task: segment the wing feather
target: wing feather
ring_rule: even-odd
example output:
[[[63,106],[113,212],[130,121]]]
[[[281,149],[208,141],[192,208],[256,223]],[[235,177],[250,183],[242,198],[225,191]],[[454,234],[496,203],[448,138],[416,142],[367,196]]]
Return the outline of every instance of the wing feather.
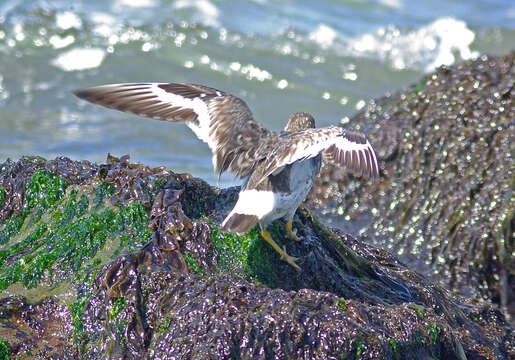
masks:
[[[174,122],[184,122],[196,134],[198,138],[207,143],[213,153],[213,162],[216,172],[220,174],[227,170],[231,171],[241,177],[247,177],[253,170],[257,162],[266,156],[259,148],[260,140],[275,135],[254,120],[251,112],[245,102],[239,98],[210,87],[192,84],[164,83],[126,83],[99,86],[76,91],[75,95],[87,101],[113,109],[159,120]]]
[[[279,144],[275,146],[273,151],[267,158],[263,167],[264,169],[258,183],[271,174],[279,172],[281,168],[292,163],[317,156],[318,154],[322,153],[325,159],[339,166],[345,167],[357,176],[364,176],[374,178],[379,175],[379,169],[376,155],[373,148],[364,135],[356,132],[351,132],[336,126],[329,126],[329,127],[314,129],[308,129],[282,135],[278,137]]]

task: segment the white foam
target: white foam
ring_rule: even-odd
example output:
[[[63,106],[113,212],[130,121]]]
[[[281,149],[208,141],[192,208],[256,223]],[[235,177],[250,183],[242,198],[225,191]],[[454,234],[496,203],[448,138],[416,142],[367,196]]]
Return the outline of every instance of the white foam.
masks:
[[[319,44],[323,48],[327,48],[332,45],[334,41],[337,36],[337,32],[332,28],[328,26],[323,24],[319,24],[317,28],[309,34],[309,39]]]
[[[281,89],[281,90],[286,88],[288,85],[288,81],[285,79],[281,79],[277,84],[277,88]]]
[[[175,9],[182,9],[193,8],[197,11],[197,15],[193,19],[207,26],[220,27],[219,16],[219,11],[217,7],[207,0],[178,0],[173,5]]]
[[[56,25],[60,28],[64,30],[71,29],[69,28],[74,28],[78,29],[82,27],[82,22],[78,15],[72,12],[68,11],[60,13],[56,13]]]
[[[115,17],[107,13],[103,12],[92,12],[90,15],[90,19],[95,25],[93,29],[93,32],[98,35],[109,39],[112,35],[116,37],[118,33],[122,27]],[[110,42],[111,45],[115,45],[111,41]]]
[[[403,34],[396,26],[381,28],[374,34],[366,34],[350,42],[350,51],[357,56],[369,56],[391,61],[393,67],[399,70],[409,68],[421,68],[428,72],[439,66],[453,64],[455,60],[454,52],[459,53],[460,57],[465,60],[472,59],[478,56],[478,52],[471,50],[470,46],[474,40],[475,36],[474,32],[467,27],[465,22],[449,17],[439,19],[428,25],[417,30]]]
[[[402,2],[399,0],[380,0],[380,3],[386,6],[393,8],[398,9],[402,8]]]
[[[156,6],[155,2],[152,0],[117,0],[114,5],[115,10],[116,9],[120,9],[124,7],[140,8]]]
[[[50,44],[55,48],[53,49],[58,49],[66,47],[71,44],[75,41],[75,37],[73,35],[69,35],[63,38],[62,38],[58,35],[52,35],[49,40]]]
[[[105,57],[106,53],[103,49],[95,48],[76,48],[64,53],[63,53],[51,62],[53,65],[59,68],[64,71],[76,71],[85,70],[93,68],[99,67],[103,61]]]
[[[0,73],[0,100],[4,100],[8,98],[10,94],[4,86],[3,81],[4,79],[2,75]]]
[[[262,82],[266,80],[271,80],[272,76],[267,70],[261,69],[253,64],[249,64],[242,67],[241,66],[240,73],[245,74],[247,79],[251,80],[255,79]]]
[[[90,17],[93,22],[97,24],[101,24],[112,25],[116,23],[117,21],[115,17],[107,13],[103,12],[93,12]]]

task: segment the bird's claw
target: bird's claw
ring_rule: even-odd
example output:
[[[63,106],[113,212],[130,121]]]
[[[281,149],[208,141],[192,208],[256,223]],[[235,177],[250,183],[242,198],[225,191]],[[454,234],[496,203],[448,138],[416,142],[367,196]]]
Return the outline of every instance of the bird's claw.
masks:
[[[287,254],[285,246],[283,246],[282,251],[280,254],[281,256],[281,260],[282,260],[286,262],[292,266],[299,272],[301,271],[301,269],[296,263],[296,262],[299,258],[291,256]]]
[[[264,240],[269,243],[272,247],[280,256],[281,260],[285,261],[286,262],[292,266],[300,273],[301,269],[295,262],[298,258],[291,256],[287,254],[285,246],[281,248],[272,238],[269,232],[262,228],[261,233],[261,234]]]

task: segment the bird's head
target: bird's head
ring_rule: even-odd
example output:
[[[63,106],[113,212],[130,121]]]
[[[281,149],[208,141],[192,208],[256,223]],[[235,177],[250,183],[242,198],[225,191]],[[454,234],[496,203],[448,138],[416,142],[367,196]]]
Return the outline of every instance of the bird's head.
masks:
[[[287,132],[292,132],[311,128],[315,128],[315,121],[312,115],[308,113],[304,112],[297,112],[292,115],[289,120],[284,130]]]

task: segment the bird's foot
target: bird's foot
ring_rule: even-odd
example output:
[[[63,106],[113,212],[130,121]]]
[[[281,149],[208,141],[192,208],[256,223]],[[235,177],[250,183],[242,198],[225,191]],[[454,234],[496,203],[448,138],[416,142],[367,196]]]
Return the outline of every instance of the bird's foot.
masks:
[[[292,266],[299,272],[301,272],[301,268],[296,264],[296,261],[299,259],[296,257],[294,257],[287,254],[286,251],[285,246],[283,246],[282,251],[283,252],[279,252],[281,259],[282,260],[286,262]]]
[[[301,269],[295,262],[298,258],[288,255],[284,246],[282,248],[272,239],[271,235],[267,230],[263,229],[262,228],[261,233],[261,234],[265,241],[269,243],[273,248],[280,256],[281,260],[285,261],[293,267],[300,273]]]
[[[286,224],[286,229],[288,238],[295,241],[301,241],[301,239],[293,232],[292,225],[292,221],[287,221]]]

